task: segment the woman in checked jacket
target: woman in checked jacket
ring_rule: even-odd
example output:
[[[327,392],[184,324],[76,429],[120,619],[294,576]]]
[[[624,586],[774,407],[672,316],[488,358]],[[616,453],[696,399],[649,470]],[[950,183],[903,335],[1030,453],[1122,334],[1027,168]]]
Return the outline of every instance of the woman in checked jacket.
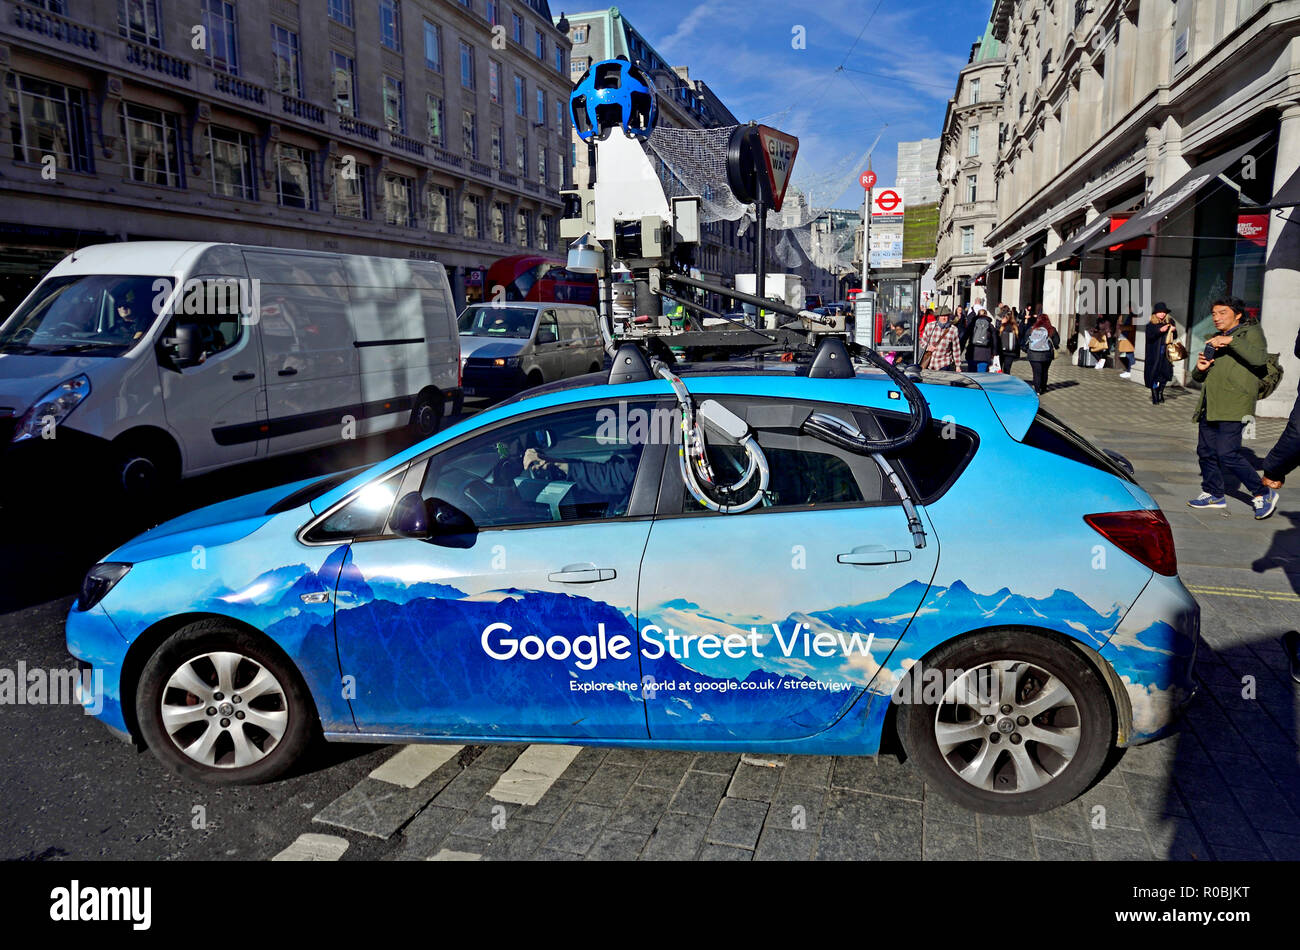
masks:
[[[947,371],[957,371],[960,365],[961,355],[960,335],[957,325],[951,322],[947,313],[941,310],[938,314],[935,322],[927,326],[920,342],[920,348],[922,352],[921,365],[923,369]]]

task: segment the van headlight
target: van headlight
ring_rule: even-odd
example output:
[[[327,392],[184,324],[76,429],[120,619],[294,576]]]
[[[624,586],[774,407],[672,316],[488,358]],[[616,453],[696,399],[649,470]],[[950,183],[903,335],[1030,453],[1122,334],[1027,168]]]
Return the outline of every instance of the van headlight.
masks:
[[[78,599],[75,605],[76,609],[83,612],[89,610],[101,601],[131,568],[132,564],[119,562],[102,562],[92,567],[86,574],[81,586]]]
[[[47,425],[58,425],[90,394],[91,388],[88,376],[81,374],[61,383],[39,398],[21,418],[12,437],[13,443],[38,436]]]

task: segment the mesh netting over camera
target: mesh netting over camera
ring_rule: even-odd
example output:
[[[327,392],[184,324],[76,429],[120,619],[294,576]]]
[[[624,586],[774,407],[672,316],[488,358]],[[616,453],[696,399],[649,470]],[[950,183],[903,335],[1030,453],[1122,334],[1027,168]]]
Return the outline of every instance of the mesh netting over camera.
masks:
[[[793,268],[810,261],[835,273],[850,266],[854,248],[854,227],[833,227],[827,213],[835,208],[834,201],[853,187],[868,156],[866,151],[860,157],[848,157],[831,169],[815,175],[798,175],[787,189],[782,211],[766,213],[774,260]],[[738,221],[738,233],[742,235],[754,221],[754,208],[738,201],[728,185],[726,163],[727,148],[734,126],[705,129],[656,127],[649,139],[650,152],[655,159],[668,197],[699,195],[702,200],[701,222]]]

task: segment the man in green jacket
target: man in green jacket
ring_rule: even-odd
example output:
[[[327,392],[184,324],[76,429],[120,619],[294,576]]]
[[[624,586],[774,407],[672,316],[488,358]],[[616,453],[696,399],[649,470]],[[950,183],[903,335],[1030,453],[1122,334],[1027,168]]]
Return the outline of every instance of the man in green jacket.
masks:
[[[1231,472],[1252,495],[1255,518],[1261,520],[1273,514],[1278,502],[1278,493],[1265,486],[1256,471],[1241,453],[1242,432],[1247,419],[1253,416],[1261,379],[1268,359],[1266,338],[1258,322],[1244,318],[1244,303],[1234,296],[1216,300],[1212,306],[1212,318],[1218,334],[1208,340],[1206,350],[1198,358],[1192,379],[1202,384],[1201,397],[1194,417],[1199,423],[1198,455],[1202,477],[1202,493],[1187,503],[1195,509],[1226,508],[1224,474]]]

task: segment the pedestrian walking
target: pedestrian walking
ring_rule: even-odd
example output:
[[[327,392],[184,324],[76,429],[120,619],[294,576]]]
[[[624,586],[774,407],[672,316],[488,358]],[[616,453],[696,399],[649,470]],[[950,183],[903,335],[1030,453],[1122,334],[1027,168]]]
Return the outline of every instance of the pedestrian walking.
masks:
[[[1203,386],[1194,418],[1199,424],[1198,455],[1202,476],[1202,493],[1187,503],[1197,509],[1226,508],[1225,475],[1231,473],[1251,493],[1255,519],[1262,520],[1274,513],[1279,498],[1277,491],[1264,485],[1259,475],[1241,453],[1242,434],[1247,418],[1253,417],[1261,378],[1267,367],[1268,358],[1266,337],[1258,322],[1244,317],[1245,304],[1238,298],[1225,296],[1212,304],[1212,318],[1218,334],[1207,341],[1206,349],[1198,357],[1192,378]]]
[[[1163,403],[1165,390],[1173,375],[1173,363],[1169,358],[1168,345],[1176,336],[1176,329],[1167,304],[1162,301],[1155,304],[1149,321],[1145,328],[1144,382],[1150,391],[1153,405]]]
[[[983,373],[988,372],[990,364],[997,349],[996,328],[986,309],[980,309],[973,317],[962,338],[970,371]]]
[[[1022,338],[1021,328],[1014,312],[1008,306],[1002,305],[998,334],[999,357],[1001,372],[1010,374],[1013,366],[1020,354]]]
[[[1120,374],[1121,379],[1130,379],[1135,358],[1135,337],[1136,331],[1132,313],[1130,313],[1120,322],[1115,335],[1115,349],[1123,370]]]
[[[1033,387],[1039,395],[1046,394],[1050,364],[1060,343],[1059,334],[1055,329],[1047,315],[1043,314],[1037,317],[1025,341],[1024,346],[1031,369],[1033,380]]]
[[[956,325],[950,321],[950,317],[945,308],[941,308],[937,315],[936,321],[928,326],[920,341],[921,356],[920,365],[923,370],[935,370],[958,371],[961,359],[960,335]]]
[[[1300,466],[1300,396],[1298,396],[1290,414],[1287,425],[1277,443],[1264,460],[1262,481],[1266,487],[1275,490],[1282,489],[1286,476]],[[1300,334],[1298,332],[1294,350],[1296,357],[1300,359]]]

